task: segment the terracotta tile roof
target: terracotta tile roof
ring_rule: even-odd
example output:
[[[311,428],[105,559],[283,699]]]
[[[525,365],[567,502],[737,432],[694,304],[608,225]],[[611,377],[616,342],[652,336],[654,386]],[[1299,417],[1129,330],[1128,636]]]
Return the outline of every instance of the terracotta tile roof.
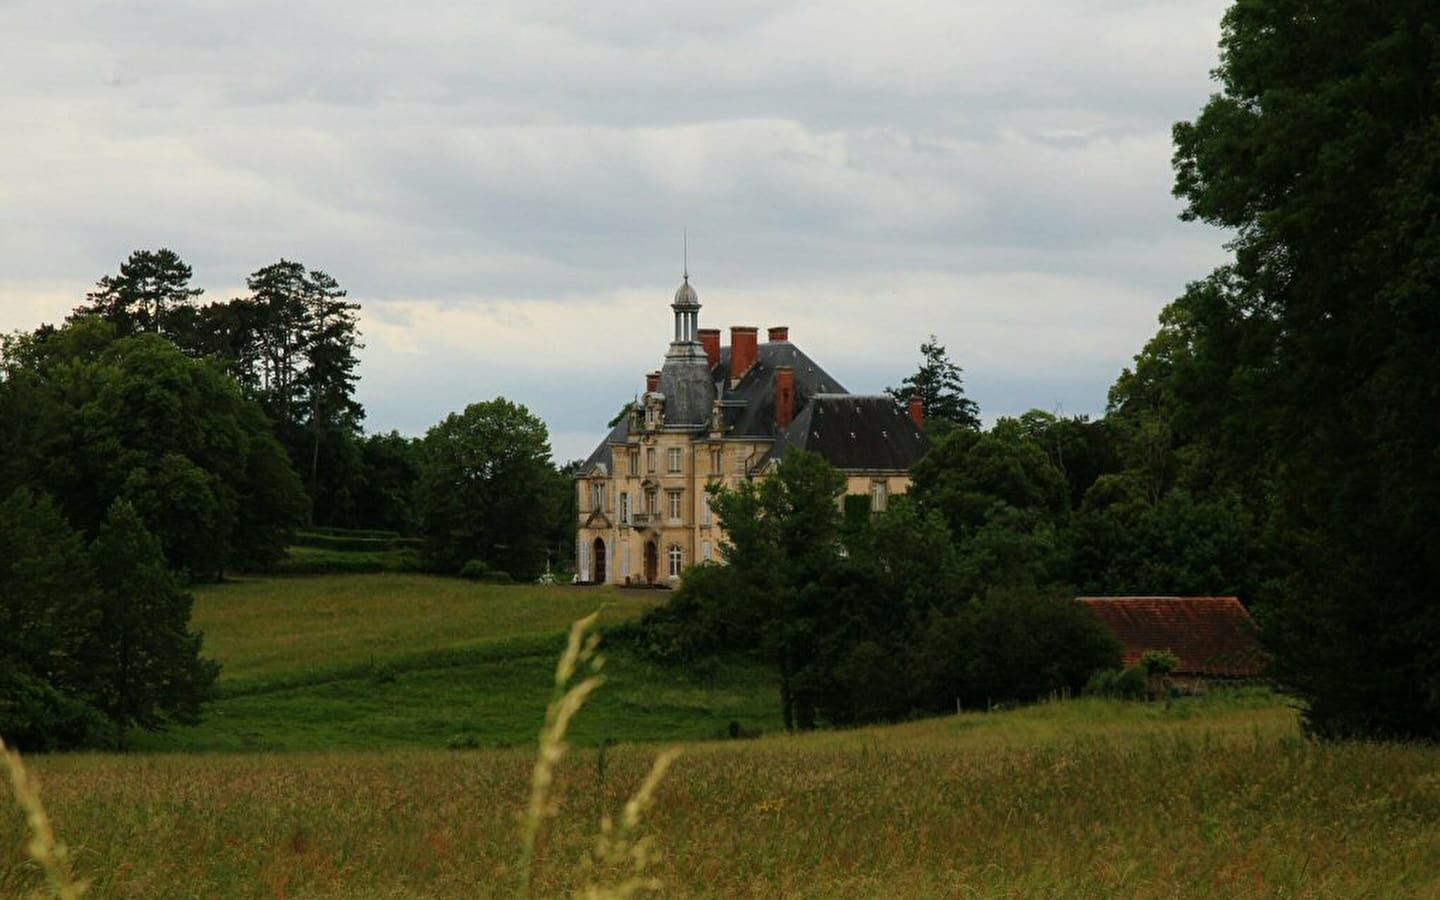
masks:
[[[1236,597],[1080,597],[1079,601],[1090,606],[1119,637],[1125,646],[1124,665],[1134,665],[1146,650],[1169,650],[1181,659],[1175,674],[1237,677],[1254,677],[1261,673],[1263,657],[1255,636],[1253,621]]]

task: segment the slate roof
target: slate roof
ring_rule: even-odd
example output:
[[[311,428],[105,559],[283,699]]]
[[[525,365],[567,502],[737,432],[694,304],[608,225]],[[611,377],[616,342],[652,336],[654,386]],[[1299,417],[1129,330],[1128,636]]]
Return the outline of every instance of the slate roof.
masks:
[[[731,369],[731,350],[729,346],[722,347],[719,363],[712,371],[722,399],[727,405],[727,436],[745,438],[777,438],[775,422],[774,373],[776,366],[788,365],[794,369],[795,405],[797,415],[814,395],[822,393],[849,393],[840,383],[791,342],[787,340],[759,343],[755,362],[733,389],[728,388]]]
[[[1253,620],[1236,597],[1080,597],[1078,601],[1087,604],[1118,635],[1124,646],[1124,665],[1136,664],[1145,650],[1169,650],[1180,658],[1175,674],[1229,677],[1254,677],[1262,674],[1263,656],[1256,638]]]
[[[888,395],[817,394],[800,413],[772,448],[763,462],[782,459],[791,449],[797,448],[819,453],[838,469],[907,471],[924,453],[928,445],[926,435],[914,425],[907,412],[901,411]]]
[[[821,453],[836,468],[853,471],[907,471],[927,448],[927,437],[887,395],[851,395],[841,383],[787,339],[757,343],[755,363],[732,389],[730,382],[732,347],[722,346],[718,364],[710,371],[725,415],[725,438],[775,442],[761,463],[780,459],[794,447]],[[775,422],[775,368],[789,365],[794,371],[795,407],[792,423],[782,434]],[[629,432],[628,416],[615,426],[580,468],[580,475],[590,474],[600,462],[614,475],[611,445],[624,443]]]
[[[582,475],[591,474],[597,464],[604,463],[608,473],[613,476],[615,472],[612,457],[611,444],[624,443],[629,433],[629,415],[622,417],[581,466],[577,474]]]

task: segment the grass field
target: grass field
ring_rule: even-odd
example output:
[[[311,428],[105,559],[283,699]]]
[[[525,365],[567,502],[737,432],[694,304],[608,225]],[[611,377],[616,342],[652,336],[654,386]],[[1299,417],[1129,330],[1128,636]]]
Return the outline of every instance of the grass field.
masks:
[[[661,855],[652,868],[668,897],[1109,897],[1156,898],[1273,897],[1432,897],[1440,895],[1440,749],[1409,746],[1314,744],[1298,738],[1293,712],[1268,697],[1181,701],[1171,708],[1091,700],[847,732],[689,745],[662,785],[644,826]],[[54,819],[98,897],[486,897],[511,895],[531,753],[509,750],[52,757],[32,760]],[[583,866],[602,813],[618,811],[658,750],[651,745],[576,750],[561,764],[556,789],[560,812],[541,838],[534,895],[567,896],[587,878]],[[22,895],[36,880],[13,853],[0,861],[0,896]],[[0,847],[19,847],[23,825],[18,814],[0,817]]]
[[[570,622],[601,608],[601,623],[631,619],[666,595],[656,592],[587,587],[487,584],[408,573],[249,579],[197,589],[193,625],[205,633],[205,653],[222,662],[221,699],[209,707],[204,724],[159,735],[137,734],[136,748],[147,751],[324,750],[518,745],[532,742],[539,727],[555,662]],[[764,668],[736,662],[698,676],[684,670],[655,668],[617,649],[606,664],[607,688],[572,735],[580,745],[615,740],[702,739],[721,734],[733,720],[750,730],[775,730],[780,724],[774,689]]]
[[[575,719],[575,749],[560,763],[552,795],[559,808],[538,842],[532,896],[570,896],[597,873],[585,865],[603,815],[617,815],[661,748],[652,740],[668,735],[684,749],[642,822],[659,855],[649,871],[665,884],[657,896],[734,898],[929,897],[1323,898],[1440,896],[1440,747],[1317,743],[1301,738],[1294,710],[1266,691],[1183,699],[1169,706],[1091,699],[801,737],[774,733],[774,690],[765,671],[739,664],[700,677],[644,665],[619,652],[604,667],[609,678]],[[197,598],[196,621],[225,667],[224,694],[206,725],[157,739],[152,746],[213,752],[61,755],[29,759],[55,824],[95,897],[402,898],[513,896],[533,750],[564,625],[604,600],[611,620],[633,616],[656,598],[648,593],[487,585],[393,574],[254,581],[204,588]],[[23,854],[25,823],[19,809],[0,802],[0,898],[27,896],[42,880]],[[702,741],[729,718],[771,723],[766,737],[745,741]]]

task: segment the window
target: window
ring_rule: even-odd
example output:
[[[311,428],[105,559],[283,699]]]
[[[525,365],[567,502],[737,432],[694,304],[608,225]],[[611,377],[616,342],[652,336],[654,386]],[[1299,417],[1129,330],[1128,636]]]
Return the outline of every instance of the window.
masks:
[[[711,525],[712,521],[712,512],[710,502],[709,494],[705,492],[702,496],[701,524],[705,526]]]
[[[679,522],[682,518],[683,502],[683,492],[679,491],[668,491],[668,500],[669,516],[670,520]]]
[[[639,476],[639,467],[640,455],[638,449],[629,451],[629,474],[632,476]]]
[[[670,578],[674,579],[680,576],[683,560],[683,554],[680,545],[676,544],[672,544],[669,548],[668,553],[668,573]]]
[[[630,495],[626,492],[620,492],[620,515],[621,523],[627,525],[631,524],[631,516]]]
[[[644,512],[648,514],[653,514],[658,512],[657,507],[657,493],[655,489],[646,490],[645,497],[645,507]]]
[[[673,474],[682,472],[681,463],[682,453],[680,448],[673,447],[668,449],[668,471]]]
[[[597,512],[604,512],[605,486],[604,482],[596,482],[592,484],[592,498],[591,509]]]
[[[657,460],[656,459],[656,449],[652,447],[646,449],[647,463],[647,472],[652,473],[656,471]]]
[[[724,455],[722,448],[712,448],[710,452],[710,473],[716,475],[723,475],[723,470]]]
[[[702,542],[702,557],[705,562],[712,562],[711,545],[709,541]]]
[[[871,507],[872,511],[877,512],[884,511],[886,508],[888,493],[887,483],[882,480],[872,481],[871,492]]]

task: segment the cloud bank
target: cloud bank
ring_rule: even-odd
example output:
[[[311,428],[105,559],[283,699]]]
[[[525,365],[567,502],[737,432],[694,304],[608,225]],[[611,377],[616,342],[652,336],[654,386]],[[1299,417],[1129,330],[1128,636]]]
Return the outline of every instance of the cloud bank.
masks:
[[[546,419],[559,460],[585,455],[663,353],[671,331],[669,300],[679,279],[684,230],[705,326],[789,324],[794,339],[854,391],[875,392],[914,371],[920,342],[934,332],[965,371],[968,392],[988,418],[1036,407],[1099,414],[1109,384],[1153,331],[1158,309],[1223,259],[1223,233],[1177,222],[1169,168],[1171,123],[1194,115],[1212,90],[1221,0],[1015,0],[1011,2],[522,2],[52,3],[0,1],[0,99],[13,130],[0,145],[0,330],[26,329],[60,318],[134,249],[170,246],[192,265],[208,300],[243,294],[245,275],[284,256],[332,273],[362,306],[362,399],[371,429],[418,433],[466,404],[505,394]]]

